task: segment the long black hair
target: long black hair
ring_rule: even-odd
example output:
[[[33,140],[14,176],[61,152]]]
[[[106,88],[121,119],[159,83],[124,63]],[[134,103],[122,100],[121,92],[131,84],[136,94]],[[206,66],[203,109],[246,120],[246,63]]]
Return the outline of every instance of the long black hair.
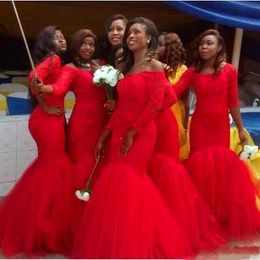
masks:
[[[56,31],[61,29],[59,27],[55,25],[51,25],[46,27],[40,32],[38,36],[35,44],[33,53],[34,61],[36,64],[40,63],[43,59],[49,56],[56,54],[60,56],[63,54],[57,49],[53,41],[53,37]]]
[[[57,30],[61,31],[59,27],[55,25],[51,25],[46,27],[41,31],[40,32],[38,36],[35,44],[33,53],[33,57],[35,64],[39,64],[42,60],[49,56],[52,56],[56,54],[60,56],[62,59],[62,54],[56,47],[54,43],[53,38],[54,35]],[[33,110],[36,106],[38,102],[36,97],[32,94],[30,87],[29,90],[29,95],[28,95],[30,100],[31,110]]]
[[[116,20],[122,20],[125,25],[126,25],[128,20],[127,19],[124,15],[120,14],[116,14],[108,18],[105,22],[100,39],[99,43],[98,56],[98,57],[107,61],[108,63],[109,64],[113,66],[115,65],[114,62],[112,50],[112,46],[108,39],[108,35],[109,29],[112,23]]]

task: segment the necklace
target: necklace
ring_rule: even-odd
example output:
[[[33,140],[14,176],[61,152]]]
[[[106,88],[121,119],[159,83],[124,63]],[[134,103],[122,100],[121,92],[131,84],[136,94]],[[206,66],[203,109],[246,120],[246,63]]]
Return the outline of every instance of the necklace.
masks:
[[[76,64],[83,68],[90,68],[91,66],[89,62],[83,63],[79,61],[77,61]]]

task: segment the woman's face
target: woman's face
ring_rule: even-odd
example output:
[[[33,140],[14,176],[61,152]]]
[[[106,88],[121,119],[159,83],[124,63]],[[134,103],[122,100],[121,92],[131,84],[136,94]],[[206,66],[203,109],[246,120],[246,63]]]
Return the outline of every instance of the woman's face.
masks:
[[[158,39],[158,44],[157,51],[158,59],[160,60],[163,56],[165,52],[165,37],[164,35],[160,35]]]
[[[95,41],[93,37],[85,37],[80,47],[78,55],[80,57],[81,61],[88,61],[93,57],[95,50]]]
[[[143,24],[136,23],[132,25],[131,25],[128,31],[127,40],[127,45],[130,51],[134,52],[135,51],[145,48],[147,48],[150,41],[150,35],[149,37],[146,33],[146,26]]]
[[[67,48],[66,38],[65,40],[64,36],[60,30],[55,30],[55,32],[53,36],[52,35],[52,40],[57,50],[61,52],[66,52]]]
[[[112,46],[114,46],[118,44],[122,44],[125,29],[125,25],[123,20],[121,19],[117,19],[112,22],[108,30],[108,36],[107,34],[108,40]]]
[[[201,39],[199,46],[199,54],[202,60],[209,60],[216,57],[217,53],[218,54],[222,47],[223,46],[219,45],[217,38],[213,35],[207,35]]]

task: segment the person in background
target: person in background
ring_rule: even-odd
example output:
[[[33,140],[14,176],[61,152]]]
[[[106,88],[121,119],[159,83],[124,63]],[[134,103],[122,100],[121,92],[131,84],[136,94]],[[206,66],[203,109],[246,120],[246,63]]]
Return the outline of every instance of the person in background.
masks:
[[[102,59],[106,63],[115,66],[115,63],[113,55],[113,48],[119,44],[122,44],[124,34],[127,22],[127,21],[126,17],[120,14],[117,14],[112,16],[107,19],[102,30],[102,34],[99,45],[100,45],[99,54],[98,52],[98,57]]]
[[[181,79],[174,86],[177,95],[179,95],[192,84],[197,98],[196,107],[191,119],[190,132],[190,157],[187,163],[187,168],[195,184],[217,220],[229,239],[248,239],[252,238],[259,233],[260,225],[260,215],[256,205],[256,190],[250,178],[250,174],[248,168],[243,161],[238,158],[236,154],[229,149],[230,141],[229,111],[238,129],[240,143],[242,144],[246,141],[246,137],[241,118],[238,99],[237,80],[237,71],[234,66],[226,62],[226,54],[224,41],[217,30],[210,29],[200,34],[194,42],[193,49],[194,64],[183,75]]]
[[[39,102],[29,117],[29,130],[37,145],[38,152],[38,156],[27,169],[3,202],[0,209],[0,246],[4,256],[11,257],[23,252],[26,256],[31,256],[43,255],[49,253],[56,253],[68,255],[72,242],[72,231],[70,225],[71,221],[72,197],[74,192],[72,184],[73,180],[71,164],[65,150],[65,131],[64,129],[65,119],[64,115],[59,117],[45,112]],[[39,80],[47,84],[55,82],[62,69],[62,61],[59,55],[66,50],[66,41],[59,27],[55,26],[48,26],[41,31],[36,41],[35,52],[37,64],[35,70],[30,73],[29,78],[31,92],[36,95],[41,95],[48,106],[58,106],[63,112],[64,100],[64,95],[47,95],[38,92],[37,88],[35,88],[34,83]]]
[[[172,84],[176,83],[180,78],[187,68],[185,65],[186,52],[184,48],[180,38],[176,33],[163,33],[159,36],[158,43],[158,51],[157,55],[159,60],[166,65],[166,72],[169,82]],[[178,124],[179,133],[180,153],[180,159],[182,160],[188,157],[189,150],[187,138],[187,134],[189,113],[189,109],[188,100],[189,92],[187,89],[180,97],[176,103],[172,106],[172,110]]]

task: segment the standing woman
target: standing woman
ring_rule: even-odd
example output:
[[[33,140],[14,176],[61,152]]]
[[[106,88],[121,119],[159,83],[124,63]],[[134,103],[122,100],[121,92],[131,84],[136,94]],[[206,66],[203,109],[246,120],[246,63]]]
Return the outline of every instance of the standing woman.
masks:
[[[159,60],[167,66],[167,75],[168,79],[171,84],[175,84],[179,80],[182,75],[187,69],[185,65],[186,52],[181,41],[179,37],[176,33],[163,33],[159,36],[158,43],[158,56]],[[179,158],[182,160],[187,158],[188,156],[187,128],[188,122],[189,113],[189,109],[188,100],[189,92],[190,91],[186,90],[172,107],[172,110],[178,124],[179,138],[180,150],[180,154]]]
[[[124,34],[127,22],[127,21],[126,17],[120,14],[116,14],[108,18],[105,23],[102,32],[102,34],[99,46],[100,46],[98,57],[104,62],[102,63],[108,64],[114,67],[116,66],[114,54],[114,50],[118,45],[122,45],[123,39]],[[113,100],[108,100],[104,105],[106,109],[110,110],[111,113],[114,110],[115,106],[115,101],[117,98],[116,87],[114,91],[114,89],[111,91],[113,91],[112,95],[114,96]]]
[[[67,139],[69,155],[73,167],[74,189],[83,189],[87,181],[92,168],[95,162],[95,147],[98,140],[104,129],[107,122],[106,117],[106,112],[104,108],[104,104],[106,100],[104,88],[93,85],[93,75],[92,68],[94,65],[92,59],[95,53],[96,45],[96,36],[91,30],[85,29],[81,29],[74,34],[71,41],[70,55],[72,62],[65,65],[56,81],[50,85],[43,85],[40,91],[52,93],[51,95],[63,95],[69,90],[74,92],[76,100],[73,110],[68,123],[68,130]],[[73,222],[75,225],[75,233],[80,221],[81,213],[85,205],[84,202],[75,198],[73,216]]]
[[[180,258],[192,256],[191,246],[184,233],[168,210],[154,185],[147,174],[147,165],[155,144],[156,134],[154,119],[162,108],[166,79],[164,75],[162,64],[151,57],[155,51],[157,44],[157,31],[155,25],[148,19],[138,17],[130,20],[127,25],[123,41],[124,53],[122,68],[125,78],[118,82],[118,89],[119,99],[115,110],[106,129],[101,136],[97,145],[96,152],[97,156],[101,155],[107,138],[112,134],[109,149],[105,155],[108,159],[108,163],[104,166],[103,170],[92,191],[91,197],[86,205],[81,224],[72,252],[72,258]]]
[[[230,137],[229,112],[230,112],[238,128],[241,145],[245,140],[245,136],[239,108],[237,85],[237,72],[233,65],[226,62],[226,55],[224,41],[218,31],[210,29],[204,32],[195,40],[194,47],[194,65],[186,71],[180,81],[176,84],[175,89],[177,94],[182,93],[189,85],[193,85],[197,99],[196,107],[191,119],[190,134],[190,158],[187,166],[193,180],[201,194],[219,223],[225,231],[230,239],[245,239],[250,238],[260,231],[260,214],[256,207],[255,194],[255,190],[250,177],[249,172],[243,161],[238,158],[229,148]]]
[[[73,193],[72,182],[72,171],[70,162],[65,150],[65,137],[64,126],[65,120],[64,116],[59,117],[55,115],[46,114],[39,103],[33,111],[29,119],[29,130],[37,145],[38,151],[38,156],[25,172],[21,178],[10,192],[1,206],[0,213],[0,243],[3,254],[9,257],[14,256],[19,253],[24,253],[30,256],[35,256],[39,254],[52,253],[68,254],[72,241],[70,225],[71,217],[71,198]],[[37,93],[33,83],[33,78],[36,76],[46,84],[54,82],[61,71],[62,65],[61,54],[66,51],[66,41],[60,29],[56,26],[48,26],[41,31],[37,40],[35,48],[36,59],[37,65],[35,71],[31,72],[29,77],[32,93]],[[50,106],[59,106],[63,111],[64,107],[64,95],[58,96],[53,95],[49,96],[42,94],[46,103]]]
[[[175,114],[172,111],[170,107],[168,107],[161,111],[155,120],[155,122],[157,133],[154,149],[149,164],[148,172],[157,187],[172,213],[187,234],[193,249],[195,252],[216,250],[225,240],[222,235],[222,232],[213,215],[210,211],[196,187],[193,183],[187,171],[181,163],[179,157],[179,135],[178,126]],[[173,59],[179,60],[177,57],[168,52],[169,47],[166,43],[166,53],[171,57],[172,65],[174,64]],[[174,91],[170,84],[170,91]]]

